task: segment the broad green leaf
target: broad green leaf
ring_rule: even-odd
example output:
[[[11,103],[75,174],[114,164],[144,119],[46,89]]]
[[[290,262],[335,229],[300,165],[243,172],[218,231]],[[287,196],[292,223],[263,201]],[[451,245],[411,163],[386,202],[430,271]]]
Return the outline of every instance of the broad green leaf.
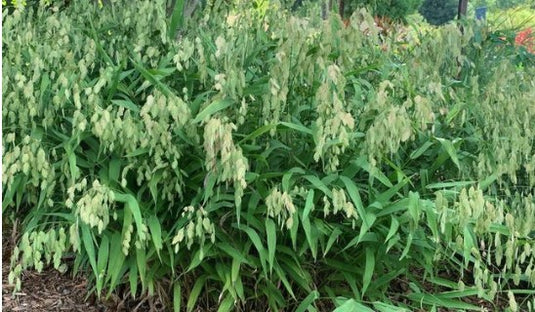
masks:
[[[120,82],[120,78],[122,71],[121,65],[118,65],[115,69],[110,83],[108,84],[108,88],[107,92],[108,94],[106,98],[106,101],[111,101],[114,96],[115,95]]]
[[[292,217],[293,219],[293,223],[291,228],[290,229],[290,237],[292,242],[292,246],[295,251],[297,248],[297,235],[299,227],[299,223],[300,224],[298,216],[298,212],[296,211]]]
[[[498,174],[494,173],[483,180],[479,182],[479,189],[483,191],[485,190],[497,180],[498,176]]]
[[[133,298],[136,298],[137,293],[138,281],[139,274],[138,273],[138,266],[136,262],[132,261],[130,261],[129,279],[130,289],[131,294]]]
[[[291,271],[287,270],[283,270],[277,263],[274,267],[275,272],[278,277],[281,281],[284,286],[290,295],[294,298],[295,298],[295,295],[293,291],[292,286],[288,280],[285,273],[289,273],[291,276]]]
[[[457,151],[452,141],[442,138],[436,138],[442,145],[452,160],[459,170],[461,170],[460,165],[458,158]]]
[[[307,175],[302,177],[304,178],[310,182],[315,188],[320,190],[326,195],[330,198],[332,198],[332,192],[327,187],[317,176],[311,175]]]
[[[234,299],[231,295],[227,294],[219,306],[217,312],[227,312],[232,311],[232,310],[234,306]]]
[[[232,283],[235,283],[239,278],[241,263],[238,259],[234,258],[232,259],[231,272],[231,279]]]
[[[180,27],[182,27],[183,22],[184,6],[184,0],[176,0],[172,13],[169,24],[168,35],[170,40],[175,40],[176,35],[177,31]]]
[[[405,247],[403,251],[402,250],[402,254],[399,259],[400,261],[407,256],[408,253],[412,244],[413,238],[413,233],[409,233],[407,237],[407,242]]]
[[[476,286],[471,288],[466,288],[463,290],[456,290],[443,292],[439,294],[435,295],[439,298],[446,298],[450,299],[455,298],[459,298],[473,296],[477,296],[479,292],[479,291]],[[534,293],[535,291],[534,289],[532,293]]]
[[[94,273],[96,278],[98,279],[98,274],[96,259],[95,247],[93,241],[92,235],[90,231],[89,226],[84,223],[81,223],[80,226],[82,233],[82,239],[85,250],[86,250],[89,261]]]
[[[159,77],[160,79],[171,75],[172,74],[176,71],[176,67],[172,66],[174,67],[161,67],[154,69],[149,69],[148,72],[149,72],[153,75]]]
[[[20,174],[14,178],[14,179],[12,184],[2,189],[5,191],[4,196],[2,202],[2,207],[3,213],[6,208],[13,202],[13,196],[17,193],[17,189],[18,191],[20,185],[24,185],[23,180],[24,175]]]
[[[146,252],[145,248],[135,249],[136,257],[136,259],[139,275],[143,290],[144,292],[147,282],[147,274],[146,276],[147,269]]]
[[[377,216],[373,213],[369,212],[368,214],[367,212],[365,218],[366,222],[364,222],[364,226],[361,227],[361,230],[359,236],[359,241],[361,241],[366,233],[367,233],[374,224],[377,218]],[[369,227],[365,225],[368,224],[369,226]]]
[[[264,273],[268,274],[267,270],[266,263],[267,258],[265,249],[261,241],[260,237],[255,230],[245,225],[240,225],[239,228],[245,232],[257,250],[259,254],[259,256]]]
[[[50,89],[49,87],[51,82],[48,74],[44,73],[41,74],[40,93],[39,103],[44,103],[45,95],[47,95],[47,97],[50,93]]]
[[[116,201],[125,203],[127,208],[131,212],[133,217],[136,224],[137,230],[138,235],[139,235],[144,238],[145,234],[144,233],[141,229],[143,224],[142,219],[140,208],[137,200],[133,195],[129,194],[125,194],[116,192],[115,195],[115,199]]]
[[[206,253],[210,252],[211,249],[213,245],[211,244],[206,244],[205,242],[205,245],[196,250],[192,258],[191,262],[186,271],[186,272],[190,272],[197,267],[202,264],[202,260],[204,259],[205,253],[206,251]]]
[[[98,251],[97,268],[98,275],[97,282],[97,294],[99,297],[103,286],[104,279],[104,275],[106,272],[106,267],[108,263],[109,247],[109,239],[107,235],[103,235]]]
[[[204,179],[203,185],[204,187],[203,196],[203,200],[205,203],[209,201],[209,199],[213,196],[214,192],[214,188],[216,184],[217,180],[217,176],[216,175],[208,172]]]
[[[268,159],[273,152],[281,149],[287,151],[291,151],[292,149],[288,146],[284,144],[277,140],[271,140],[269,143],[268,148],[260,155],[266,159]],[[283,174],[279,172],[279,176]],[[268,165],[267,161],[265,164]]]
[[[455,181],[453,182],[441,182],[437,183],[429,184],[425,187],[428,189],[439,189],[458,188],[462,188],[476,183],[476,181]]]
[[[151,235],[154,246],[155,246],[158,257],[160,257],[159,251],[163,248],[162,239],[161,228],[160,223],[156,215],[151,215],[148,220],[148,225]]]
[[[76,221],[76,217],[69,213],[45,213],[42,215],[50,216],[59,217],[65,220],[66,221],[75,223],[74,222]]]
[[[335,242],[342,233],[342,231],[337,227],[335,227],[330,235],[324,251],[323,253],[323,257],[325,257]]]
[[[268,253],[268,258],[269,268],[270,272],[272,272],[273,266],[275,260],[276,240],[276,226],[273,220],[269,218],[266,218],[265,224],[266,228],[267,239]]]
[[[148,148],[139,148],[126,155],[125,157],[130,158],[130,157],[134,157],[150,153]]]
[[[304,210],[302,216],[302,226],[305,232],[305,235],[307,240],[314,259],[316,259],[317,253],[317,237],[314,236],[314,232],[311,226],[309,215],[314,207],[313,198],[314,200],[314,192],[312,188],[308,193],[306,201]]]
[[[290,181],[294,173],[305,174],[305,172],[302,168],[298,167],[293,167],[293,168],[289,170],[283,175],[282,182],[282,190],[285,192],[289,192],[290,190]]]
[[[122,271],[125,259],[125,257],[122,251],[122,239],[120,233],[113,233],[111,237],[110,248],[111,252],[109,256],[109,260],[108,269],[107,275],[110,281],[110,288],[108,293],[108,297],[109,296],[119,281],[119,277]]]
[[[324,261],[326,265],[335,269],[335,270],[344,271],[355,274],[362,274],[362,272],[361,268],[348,263],[343,261],[339,261],[334,259],[329,258],[325,258]]]
[[[259,191],[255,190],[251,195],[248,201],[247,210],[247,216],[251,219],[257,210],[258,209],[260,200],[262,199],[260,193],[259,195]],[[261,183],[257,183],[260,184],[261,186]]]
[[[393,235],[397,233],[399,226],[399,222],[396,217],[392,216],[391,219],[391,225],[389,231],[385,240],[385,242],[388,242],[393,236]]]
[[[375,178],[379,180],[382,184],[388,187],[393,187],[393,185],[389,179],[377,168],[372,166],[367,160],[366,156],[362,156],[357,159],[353,161],[352,162],[369,173],[370,177],[371,178]]]
[[[312,135],[313,135],[313,131],[309,129],[302,125],[294,123],[284,122],[280,122],[280,124],[287,127],[298,131],[305,134]]]
[[[388,288],[392,281],[393,281],[400,276],[405,273],[406,273],[407,269],[405,266],[398,266],[401,267],[397,270],[392,270],[387,273],[378,275],[370,285],[368,289],[368,293],[374,293],[372,292],[382,291],[382,289],[387,288]]]
[[[128,109],[135,113],[139,113],[140,109],[139,107],[130,100],[121,100],[115,99],[117,100],[111,100],[112,104],[114,104]]]
[[[150,71],[145,68],[141,62],[142,61],[137,61],[131,58],[130,59],[136,69],[146,80],[147,85],[146,86],[152,85],[156,87],[166,96],[170,97],[174,96],[173,92],[169,89],[169,87],[161,82],[160,79],[151,74]]]
[[[227,254],[234,259],[237,259],[239,262],[244,263],[250,265],[250,262],[246,259],[242,253],[229,244],[225,242],[222,242],[215,245],[215,246]]]
[[[210,104],[200,112],[199,113],[192,122],[193,123],[198,123],[204,120],[205,120],[205,118],[210,116],[217,112],[229,107],[230,106],[234,103],[231,99],[217,99]]]
[[[128,207],[132,212],[133,217],[136,224],[138,234],[142,237],[146,236],[145,235],[143,231],[142,233],[142,224],[143,226],[140,208],[137,201],[134,196],[130,195],[129,194],[128,206],[127,204]]]
[[[69,165],[70,173],[72,181],[76,181],[79,175],[79,170],[76,163],[76,156],[71,146],[66,146],[65,149],[67,156]]]
[[[410,311],[404,308],[392,305],[382,302],[373,302],[373,307],[379,312],[410,312]]]
[[[344,251],[350,248],[359,244],[360,243],[370,239],[373,240],[371,241],[376,240],[376,234],[372,232],[368,232],[373,224],[374,224],[377,217],[375,214],[371,213],[367,213],[365,217],[366,223],[363,223],[360,229],[359,235],[355,237],[346,245],[342,251]],[[366,226],[366,224],[370,224],[370,227]]]
[[[386,249],[387,254],[393,246],[397,244],[400,240],[400,236],[399,233],[396,233],[388,242],[386,248]]]
[[[296,312],[303,312],[307,311],[310,307],[312,307],[313,302],[319,298],[319,296],[320,296],[318,291],[314,290],[301,302],[295,311]]]
[[[374,312],[373,310],[366,306],[358,302],[353,299],[350,299],[345,301],[342,305],[335,309],[333,312]]]
[[[269,77],[260,77],[260,78],[254,81],[250,84],[247,84],[243,90],[243,95],[245,96],[246,95],[261,96],[269,92]]]
[[[245,301],[245,294],[243,284],[241,278],[238,278],[235,283],[234,286],[234,288],[238,297],[239,298],[243,301]]]
[[[410,154],[410,158],[414,160],[421,156],[427,149],[433,145],[433,142],[431,141],[426,141],[423,145],[416,150],[414,151]]]
[[[344,176],[340,176],[340,180],[344,183],[346,189],[359,215],[365,226],[369,229],[371,225],[369,221],[366,217],[366,212],[364,209],[360,195],[357,187],[355,183],[350,179]]]
[[[421,202],[424,208],[424,209],[426,216],[426,224],[427,226],[431,231],[434,240],[437,241],[439,240],[440,232],[437,217],[438,219],[438,214],[435,208],[435,203],[427,200]]]
[[[180,281],[175,281],[175,282],[173,286],[173,311],[176,312],[180,312],[181,310],[181,305],[182,293],[180,283]]]
[[[196,305],[198,298],[201,293],[202,290],[205,285],[207,277],[203,275],[198,278],[197,279],[191,291],[188,299],[186,308],[188,312],[189,312],[193,311]]]
[[[387,204],[394,195],[399,192],[399,190],[403,188],[410,180],[409,178],[404,178],[404,179],[389,189],[384,192],[380,194],[376,197],[376,201],[380,203],[384,206],[388,205]]]
[[[280,307],[284,306],[286,304],[286,300],[285,299],[281,293],[281,290],[269,280],[266,280],[266,287],[262,287],[262,292],[267,300],[269,307],[272,311],[281,311]]]
[[[428,281],[434,284],[451,289],[458,289],[459,286],[457,281],[450,281],[450,280],[434,276],[430,276],[428,279]]]
[[[439,307],[446,307],[449,309],[459,309],[476,311],[480,311],[481,309],[480,307],[475,305],[458,300],[451,299],[445,298],[440,298],[431,294],[422,293],[418,293],[414,292],[407,295],[408,298],[418,304],[435,305]]]
[[[476,247],[475,246],[475,240],[471,229],[469,225],[465,225],[463,231],[463,255],[465,266],[467,266],[471,259],[471,254],[472,248]]]
[[[368,288],[369,284],[370,285],[374,270],[375,266],[375,255],[373,250],[372,249],[368,247],[365,252],[366,256],[366,261],[364,273],[363,278],[362,295],[364,296],[365,293]]]
[[[451,124],[451,123],[459,113],[463,110],[466,105],[466,103],[462,102],[458,102],[453,105],[453,106],[449,111],[446,117],[446,124]]]
[[[410,215],[413,222],[414,226],[417,226],[420,218],[420,210],[421,212],[420,204],[419,193],[410,191],[409,194],[409,202],[408,209],[409,215]]]
[[[361,298],[362,296],[361,292],[360,291],[360,287],[357,286],[357,276],[348,272],[344,271],[341,271],[342,274],[346,283],[348,284],[354,298]]]
[[[521,295],[528,295],[532,296],[535,295],[535,290],[531,289],[509,289],[508,292],[510,292],[516,295],[516,294]]]
[[[121,160],[117,158],[114,158],[110,160],[109,167],[108,177],[110,181],[115,181],[115,182],[119,181],[119,178],[121,166]]]
[[[124,209],[123,220],[123,224],[121,234],[121,245],[119,246],[122,246],[122,241],[126,236],[126,234],[129,230],[129,228],[133,221],[132,213],[131,210],[127,209]]]
[[[344,176],[350,179],[353,179],[356,175],[362,168],[360,164],[359,164],[355,161],[350,161],[352,162],[348,163],[340,174],[342,176]]]
[[[314,282],[312,276],[305,270],[301,266],[299,262],[294,256],[290,258],[282,258],[278,264],[280,263],[280,265],[292,280],[301,288],[307,292],[311,292],[312,290],[311,286]],[[293,253],[292,251],[292,255],[296,255]]]
[[[101,41],[98,37],[96,30],[93,23],[92,19],[89,19],[90,28],[91,30],[91,34],[96,46],[97,50],[104,60],[108,66],[115,67],[113,61],[106,51],[102,46]]]
[[[238,142],[238,145],[240,145],[244,142],[251,140],[253,140],[263,134],[270,131],[271,130],[276,128],[277,126],[277,124],[270,124],[262,126],[254,131]]]

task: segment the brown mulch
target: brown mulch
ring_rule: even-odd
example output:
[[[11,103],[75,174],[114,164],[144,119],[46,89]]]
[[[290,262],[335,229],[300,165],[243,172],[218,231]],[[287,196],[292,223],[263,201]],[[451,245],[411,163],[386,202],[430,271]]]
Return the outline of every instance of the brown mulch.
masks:
[[[35,312],[54,311],[94,312],[115,311],[164,311],[161,304],[154,298],[145,297],[134,299],[126,292],[120,298],[117,294],[113,294],[108,300],[99,300],[94,294],[90,293],[89,284],[86,278],[81,273],[74,277],[69,273],[63,274],[51,268],[45,269],[40,273],[33,271],[27,271],[22,274],[22,288],[20,292],[13,293],[13,285],[7,284],[7,276],[9,272],[9,262],[3,261],[2,266],[3,283],[2,288],[2,311],[37,311]]]
[[[65,311],[86,312],[111,311],[103,304],[98,302],[93,295],[87,299],[88,289],[88,284],[86,279],[79,274],[76,278],[68,273],[62,274],[56,270],[49,268],[45,269],[40,273],[33,271],[26,271],[22,273],[22,289],[18,292],[14,292],[14,285],[9,284],[8,277],[10,266],[10,259],[16,236],[17,229],[16,225],[9,225],[3,222],[2,245],[2,311]]]
[[[13,293],[13,285],[7,284],[7,278],[3,279],[2,291],[3,311],[69,311],[92,312],[109,311],[109,307],[99,302],[92,296],[86,299],[88,292],[88,285],[87,281],[84,277],[80,276],[73,278],[68,274],[62,274],[53,269],[47,269],[40,273],[32,271],[24,272],[22,278],[22,288],[20,292]],[[5,278],[9,272],[9,264],[3,261],[2,268],[2,273]]]
[[[113,311],[163,311],[162,305],[154,298],[144,297],[133,299],[127,291],[122,289],[105,300],[103,296],[100,301],[90,288],[90,284],[84,274],[80,273],[74,276],[70,270],[63,274],[52,268],[46,268],[40,273],[33,271],[23,271],[22,276],[22,289],[18,292],[14,292],[14,285],[8,284],[8,278],[11,253],[17,236],[11,234],[16,232],[16,226],[11,226],[3,223],[2,239],[2,311],[26,311],[30,312],[59,311],[90,312]],[[67,261],[68,267],[72,267],[72,261]]]

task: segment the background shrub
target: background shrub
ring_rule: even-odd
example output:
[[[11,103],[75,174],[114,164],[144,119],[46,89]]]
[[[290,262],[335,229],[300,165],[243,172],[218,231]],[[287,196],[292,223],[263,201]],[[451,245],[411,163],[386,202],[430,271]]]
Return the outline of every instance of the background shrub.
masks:
[[[441,25],[446,23],[452,20],[456,17],[457,13],[458,1],[454,0],[425,0],[419,9],[419,13],[425,17],[426,21],[433,25]]]
[[[345,8],[348,15],[350,15],[359,8],[367,8],[372,15],[376,16],[387,17],[392,20],[397,21],[404,21],[407,16],[416,12],[422,3],[422,0],[409,0],[405,1],[385,0],[345,0]]]

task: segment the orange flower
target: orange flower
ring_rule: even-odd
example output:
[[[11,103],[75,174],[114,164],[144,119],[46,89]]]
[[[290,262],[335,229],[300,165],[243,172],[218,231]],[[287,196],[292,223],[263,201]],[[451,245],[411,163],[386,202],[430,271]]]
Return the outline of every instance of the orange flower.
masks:
[[[515,38],[515,44],[519,46],[524,46],[531,53],[535,54],[535,38],[533,34],[532,33],[532,28],[528,28],[524,30],[520,32],[519,32]]]

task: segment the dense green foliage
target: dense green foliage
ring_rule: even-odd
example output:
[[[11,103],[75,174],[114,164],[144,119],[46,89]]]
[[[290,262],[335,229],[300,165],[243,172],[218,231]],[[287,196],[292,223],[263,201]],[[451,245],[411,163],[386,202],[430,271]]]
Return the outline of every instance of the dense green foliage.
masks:
[[[419,9],[419,13],[423,15],[427,22],[433,25],[442,25],[455,18],[457,14],[458,2],[457,0],[425,0]]]
[[[366,8],[372,14],[376,16],[387,17],[396,21],[404,21],[407,15],[417,12],[418,8],[422,4],[422,0],[406,0],[402,1],[396,0],[345,0],[345,10],[347,15],[351,15],[352,13],[360,8]]]
[[[506,9],[513,8],[518,6],[530,4],[531,0],[489,0],[484,2],[485,6],[486,5],[494,6],[501,9]],[[535,4],[531,3],[532,7]]]
[[[337,0],[282,0],[283,7],[290,8],[294,11],[302,6],[309,6],[314,7],[314,11],[318,14],[320,13],[322,4],[326,6],[331,3],[330,9],[335,12],[340,12],[339,4],[343,6],[343,10],[342,14],[344,18],[349,18],[354,12],[364,8],[374,16],[386,17],[395,21],[405,21],[406,16],[416,12],[421,4],[423,0],[406,0],[402,1],[394,0],[345,0],[341,1]],[[267,0],[257,1],[260,2],[270,2]]]
[[[535,278],[535,100],[535,57],[521,48],[495,42],[494,32],[467,23],[462,34],[454,24],[426,32],[408,31],[405,41],[381,35],[370,14],[358,10],[346,28],[336,14],[327,21],[297,18],[279,9],[277,2],[265,7],[242,0],[231,6],[217,0],[209,1],[200,19],[187,21],[178,33],[166,13],[165,1],[113,2],[102,8],[79,0],[60,10],[48,7],[26,11],[3,12],[3,213],[3,218],[19,219],[23,227],[19,245],[14,251],[9,281],[19,285],[22,270],[52,265],[59,270],[68,269],[61,256],[75,255],[72,271],[90,270],[97,294],[108,294],[126,283],[134,296],[147,293],[167,298],[176,311],[217,306],[220,311],[240,310],[353,311],[397,311],[446,307],[464,310],[479,309],[465,297],[478,297],[492,306],[498,297],[507,299],[507,310],[534,310]]]

